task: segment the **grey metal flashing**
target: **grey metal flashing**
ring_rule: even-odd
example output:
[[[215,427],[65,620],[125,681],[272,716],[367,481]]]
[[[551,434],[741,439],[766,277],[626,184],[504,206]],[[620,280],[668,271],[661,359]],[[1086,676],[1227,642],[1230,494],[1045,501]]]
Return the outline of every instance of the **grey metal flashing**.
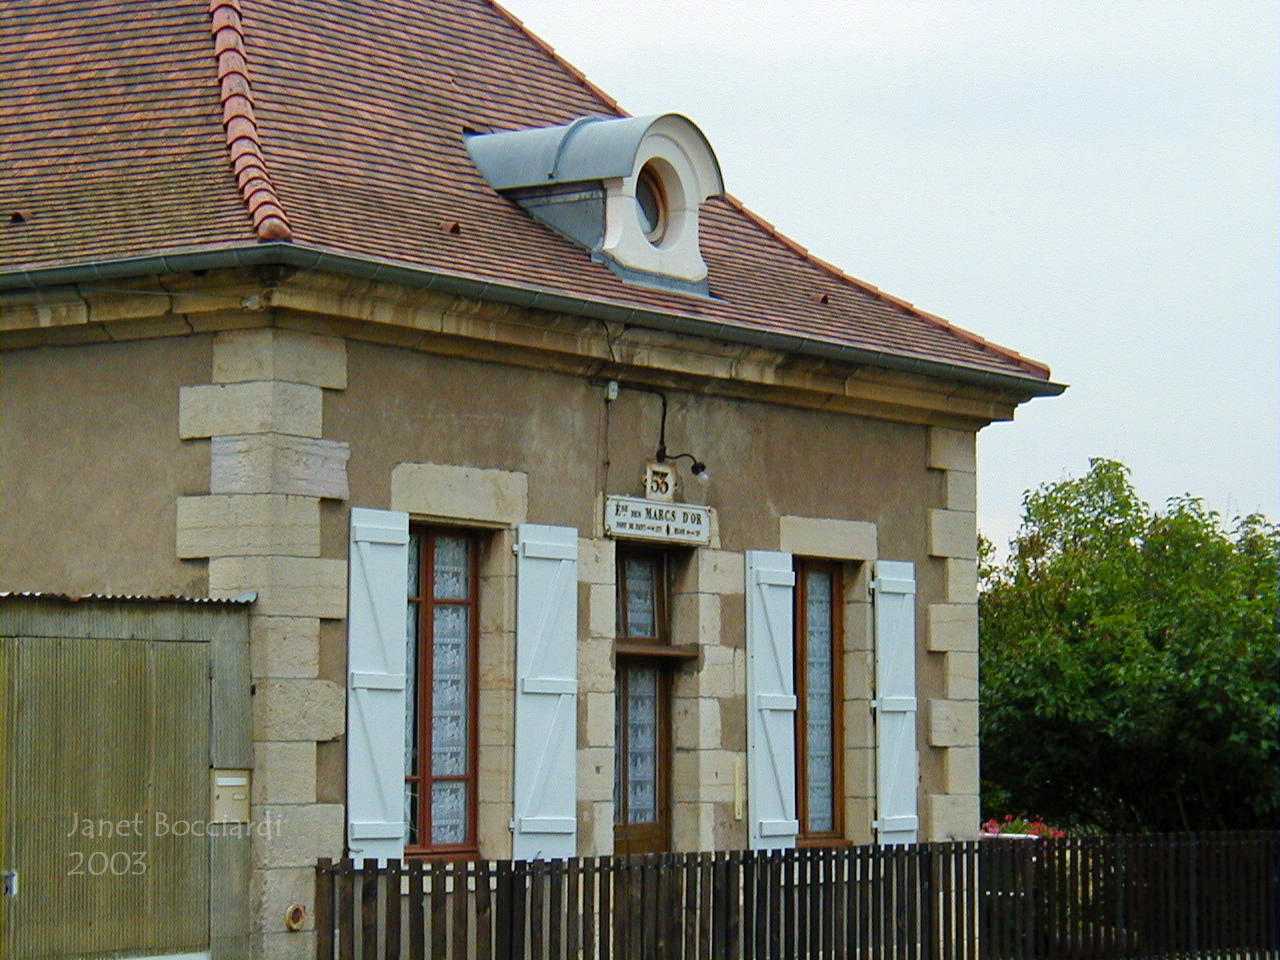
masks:
[[[670,119],[685,125],[702,141],[714,166],[717,183],[713,196],[723,192],[723,176],[710,144],[696,124],[678,113],[625,118],[585,116],[563,125],[467,136],[466,145],[473,162],[492,187],[497,191],[627,177],[633,173],[637,153],[650,128],[660,121]]]
[[[813,339],[609,302],[580,298],[536,287],[497,283],[466,276],[444,273],[381,258],[353,255],[292,243],[273,242],[193,251],[0,273],[0,291],[27,290],[149,275],[269,265],[281,265],[335,273],[545,311],[576,314],[590,318],[686,334],[731,343],[765,347],[802,355],[928,376],[1006,391],[1025,398],[1060,395],[1067,386],[1034,376],[1002,373],[980,368]]]

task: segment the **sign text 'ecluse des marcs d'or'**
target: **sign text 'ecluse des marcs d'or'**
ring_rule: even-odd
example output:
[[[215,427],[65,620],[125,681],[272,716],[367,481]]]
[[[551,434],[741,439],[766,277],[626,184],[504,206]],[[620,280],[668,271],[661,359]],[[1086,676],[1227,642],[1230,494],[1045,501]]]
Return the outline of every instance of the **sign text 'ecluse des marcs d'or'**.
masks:
[[[704,545],[709,545],[711,537],[711,508],[702,505],[656,502],[652,500],[619,496],[606,497],[605,514],[605,531],[613,537]]]

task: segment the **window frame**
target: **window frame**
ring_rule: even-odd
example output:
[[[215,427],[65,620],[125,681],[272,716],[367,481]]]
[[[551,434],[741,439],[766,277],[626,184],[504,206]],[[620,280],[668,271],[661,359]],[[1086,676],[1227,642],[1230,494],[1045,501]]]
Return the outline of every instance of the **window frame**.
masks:
[[[624,811],[614,810],[614,852],[670,851],[673,834],[672,768],[673,764],[672,695],[672,669],[681,662],[697,656],[696,649],[672,646],[671,579],[673,575],[672,553],[662,548],[620,543],[615,548],[615,607],[618,620],[615,624],[615,717],[622,718],[626,692],[625,671],[631,668],[651,668],[657,671],[657,735],[656,778],[658,821],[650,823],[627,823],[618,821]],[[630,559],[653,563],[655,591],[655,637],[634,636],[626,619],[626,564]],[[615,778],[620,757],[625,765],[626,731],[615,743]]]
[[[405,776],[406,786],[415,779],[419,785],[416,825],[419,843],[406,842],[405,853],[407,857],[478,856],[478,771],[479,642],[480,598],[479,594],[480,532],[474,529],[410,522],[410,538],[419,538],[419,561],[417,595],[410,595],[408,602],[416,610],[418,629],[416,676],[406,678],[407,683],[416,683],[417,717],[415,727],[419,773],[416,777]],[[432,749],[434,610],[438,604],[468,607],[467,726],[468,731],[467,768],[464,775],[436,776],[431,773]],[[467,830],[464,842],[457,844],[431,844],[431,786],[437,782],[463,782],[467,784]],[[434,565],[436,539],[447,536],[464,538],[468,545],[468,601],[440,600],[434,596]]]
[[[794,683],[796,696],[795,732],[796,780],[796,807],[799,826],[796,844],[818,846],[844,840],[844,755],[843,610],[843,565],[840,561],[798,557],[793,560],[796,579],[793,606]],[[831,698],[832,750],[832,827],[830,831],[816,832],[808,830],[808,722],[809,710],[806,667],[808,636],[808,572],[825,572],[831,574],[831,647],[832,675]]]

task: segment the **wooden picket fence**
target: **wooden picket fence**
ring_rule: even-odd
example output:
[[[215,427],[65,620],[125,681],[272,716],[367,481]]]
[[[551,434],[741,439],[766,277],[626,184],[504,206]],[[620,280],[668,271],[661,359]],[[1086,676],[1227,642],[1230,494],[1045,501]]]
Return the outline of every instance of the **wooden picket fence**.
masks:
[[[518,861],[318,862],[315,916],[318,960],[794,960],[937,960],[1169,958],[1280,958],[1280,831],[1046,840],[994,840],[886,847],[858,846],[766,852],[730,852]]]

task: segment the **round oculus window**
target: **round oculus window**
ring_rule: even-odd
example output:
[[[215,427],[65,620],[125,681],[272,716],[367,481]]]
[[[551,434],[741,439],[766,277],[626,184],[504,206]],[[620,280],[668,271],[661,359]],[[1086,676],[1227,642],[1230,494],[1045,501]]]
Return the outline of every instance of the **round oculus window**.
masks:
[[[654,244],[660,241],[666,227],[665,200],[660,180],[653,170],[647,166],[641,170],[636,183],[636,213],[641,227],[647,239]]]

